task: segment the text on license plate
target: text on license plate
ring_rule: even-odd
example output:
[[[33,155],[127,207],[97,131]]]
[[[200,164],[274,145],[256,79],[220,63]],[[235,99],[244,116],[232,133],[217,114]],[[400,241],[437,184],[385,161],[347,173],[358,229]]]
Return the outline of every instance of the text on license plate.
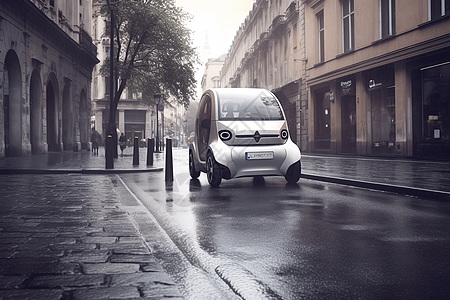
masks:
[[[273,159],[274,157],[274,153],[272,152],[246,152],[245,155],[245,159],[248,160],[262,160]]]

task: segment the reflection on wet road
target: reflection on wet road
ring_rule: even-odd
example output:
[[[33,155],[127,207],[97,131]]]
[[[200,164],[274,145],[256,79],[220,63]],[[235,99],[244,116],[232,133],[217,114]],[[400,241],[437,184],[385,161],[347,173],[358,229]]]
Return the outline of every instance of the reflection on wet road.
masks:
[[[125,174],[120,176],[129,187],[155,216],[178,246],[190,248],[183,250],[194,264],[221,277],[234,291],[245,299],[262,297],[280,299],[425,299],[447,299],[450,294],[450,262],[448,251],[450,244],[450,204],[420,199],[411,197],[317,182],[301,179],[297,185],[287,185],[283,177],[247,178],[224,181],[220,187],[215,189],[208,185],[204,174],[197,180],[190,180],[187,170],[187,150],[174,150],[175,180],[172,186],[166,186],[163,174],[154,173],[142,174]]]

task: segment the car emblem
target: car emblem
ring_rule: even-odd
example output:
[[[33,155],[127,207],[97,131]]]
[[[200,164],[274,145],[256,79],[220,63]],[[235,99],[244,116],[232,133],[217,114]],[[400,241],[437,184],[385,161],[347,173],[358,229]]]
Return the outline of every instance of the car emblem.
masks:
[[[255,140],[258,144],[261,138],[261,136],[259,132],[257,131],[256,131],[253,137],[254,137]]]

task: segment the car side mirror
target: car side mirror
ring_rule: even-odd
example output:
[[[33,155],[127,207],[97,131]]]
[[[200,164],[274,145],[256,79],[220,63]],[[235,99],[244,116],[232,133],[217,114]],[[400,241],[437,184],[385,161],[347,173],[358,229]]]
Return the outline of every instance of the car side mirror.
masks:
[[[205,119],[201,121],[201,127],[205,129],[210,129],[211,125],[211,120],[209,119]]]

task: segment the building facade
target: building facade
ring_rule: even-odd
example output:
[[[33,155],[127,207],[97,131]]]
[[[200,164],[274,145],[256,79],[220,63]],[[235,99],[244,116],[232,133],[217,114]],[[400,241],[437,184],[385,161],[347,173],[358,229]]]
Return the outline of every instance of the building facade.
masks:
[[[0,64],[3,70],[0,74],[0,158],[67,150],[77,151],[89,148],[91,98],[90,94],[92,68],[98,61],[96,57],[96,49],[90,38],[91,4],[89,0],[56,1],[52,0],[5,0],[0,2]]]
[[[220,72],[224,64],[225,60],[225,54],[215,58],[210,58],[205,65],[205,70],[201,80],[202,92],[206,91],[209,88],[219,88],[221,87],[220,78]]]
[[[306,34],[309,112],[309,142],[311,151],[341,154],[434,157],[450,158],[450,1],[366,0],[305,0],[305,14]]]
[[[241,87],[246,88],[256,87],[269,89],[278,97],[284,109],[292,139],[305,151],[308,146],[307,140],[308,136],[307,94],[305,92],[305,69],[306,57],[304,41],[305,28],[304,23],[304,6],[302,1],[282,0],[256,0],[249,14],[237,32],[226,58],[220,74],[221,86],[233,88]]]
[[[272,0],[257,0],[235,37],[220,74],[222,87],[262,87],[273,91],[280,100],[284,108],[292,136],[303,152],[384,156],[450,158],[450,0],[409,1],[405,0],[306,0],[294,1]]]

